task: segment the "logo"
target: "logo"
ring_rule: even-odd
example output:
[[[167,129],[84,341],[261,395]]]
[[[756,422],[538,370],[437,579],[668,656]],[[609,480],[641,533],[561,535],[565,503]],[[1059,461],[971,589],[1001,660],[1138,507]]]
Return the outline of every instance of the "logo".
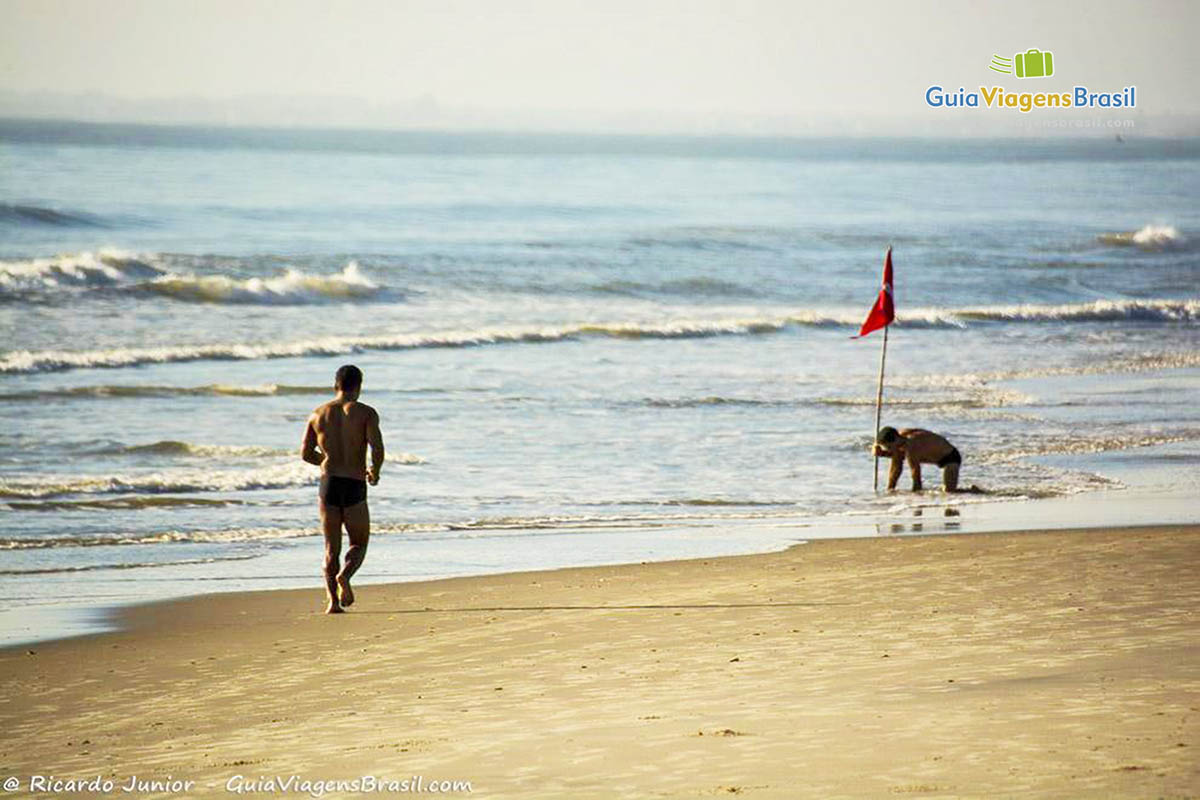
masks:
[[[1054,72],[1053,54],[1048,51],[1042,51],[1032,48],[1023,53],[1017,53],[1011,59],[993,54],[989,67],[993,71],[1006,74],[1014,74],[1018,78],[1032,78],[1051,77]]]
[[[1130,85],[1119,90],[1095,92],[1082,84],[1047,92],[1013,92],[997,85],[979,86],[977,90],[969,90],[961,86],[956,91],[937,84],[928,87],[925,93],[925,101],[928,107],[938,109],[979,109],[1014,110],[1022,114],[1048,109],[1117,108],[1136,108],[1136,86]],[[994,72],[1013,76],[1018,79],[1049,78],[1055,76],[1055,59],[1051,51],[1032,48],[1009,57],[993,54],[987,68]]]

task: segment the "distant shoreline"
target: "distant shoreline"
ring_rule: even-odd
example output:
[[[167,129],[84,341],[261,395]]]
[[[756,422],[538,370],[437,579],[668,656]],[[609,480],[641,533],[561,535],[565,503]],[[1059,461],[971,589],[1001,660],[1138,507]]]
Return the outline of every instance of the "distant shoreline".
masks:
[[[635,155],[704,158],[799,159],[833,158],[934,161],[987,159],[989,147],[1003,148],[1006,161],[1014,156],[1014,147],[1019,146],[1018,160],[1114,158],[1194,159],[1200,156],[1200,137],[1130,137],[1116,150],[1111,136],[1065,136],[1052,138],[921,136],[866,136],[832,135],[796,136],[725,134],[590,133],[507,130],[464,130],[250,126],[82,121],[63,118],[0,117],[0,142],[45,144],[140,147],[227,148],[328,152],[453,155]],[[897,143],[905,144],[901,153],[894,150]]]

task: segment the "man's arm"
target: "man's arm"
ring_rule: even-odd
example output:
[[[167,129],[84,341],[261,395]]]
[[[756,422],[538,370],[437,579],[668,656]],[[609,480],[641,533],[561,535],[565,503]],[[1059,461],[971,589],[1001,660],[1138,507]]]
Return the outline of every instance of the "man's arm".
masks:
[[[903,454],[899,452],[895,452],[891,454],[891,461],[889,471],[887,489],[890,491],[894,491],[902,474],[904,459]]]
[[[919,461],[910,452],[908,459],[912,480],[912,489],[914,492],[922,490],[923,486],[922,481],[921,466]]]
[[[306,462],[318,466],[324,466],[325,455],[319,451],[317,444],[317,437],[311,416],[305,429],[301,450],[301,458]]]
[[[385,459],[385,450],[379,424],[379,416],[375,410],[371,408],[367,422],[367,441],[371,448],[372,464],[367,475],[368,481],[371,485],[375,485],[379,482],[380,471]]]

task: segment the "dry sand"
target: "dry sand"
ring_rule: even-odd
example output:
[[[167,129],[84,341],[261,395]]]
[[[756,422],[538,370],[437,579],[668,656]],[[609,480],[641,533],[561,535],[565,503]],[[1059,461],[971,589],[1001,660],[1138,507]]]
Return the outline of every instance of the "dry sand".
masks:
[[[317,579],[312,590],[208,596],[132,609],[127,631],[0,651],[0,776],[55,775],[57,779],[111,777],[119,786],[133,777],[195,780],[190,796],[225,796],[230,777],[298,776],[311,781],[360,777],[470,780],[477,797],[948,797],[1200,797],[1200,527],[816,541],[778,554],[363,587],[351,614],[324,617]]]

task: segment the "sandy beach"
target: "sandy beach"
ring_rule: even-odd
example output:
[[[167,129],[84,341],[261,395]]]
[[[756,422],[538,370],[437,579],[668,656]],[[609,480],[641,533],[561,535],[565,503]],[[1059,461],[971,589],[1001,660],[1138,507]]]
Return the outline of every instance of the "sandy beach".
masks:
[[[816,541],[773,554],[362,587],[352,614],[322,616],[320,589],[215,595],[129,609],[125,631],[10,649],[0,655],[3,776],[49,780],[112,780],[114,795],[134,781],[163,781],[142,795],[222,796],[295,775],[292,786],[367,777],[381,781],[468,781],[475,797],[552,797],[1183,797],[1200,795],[1200,527],[1176,527]]]

